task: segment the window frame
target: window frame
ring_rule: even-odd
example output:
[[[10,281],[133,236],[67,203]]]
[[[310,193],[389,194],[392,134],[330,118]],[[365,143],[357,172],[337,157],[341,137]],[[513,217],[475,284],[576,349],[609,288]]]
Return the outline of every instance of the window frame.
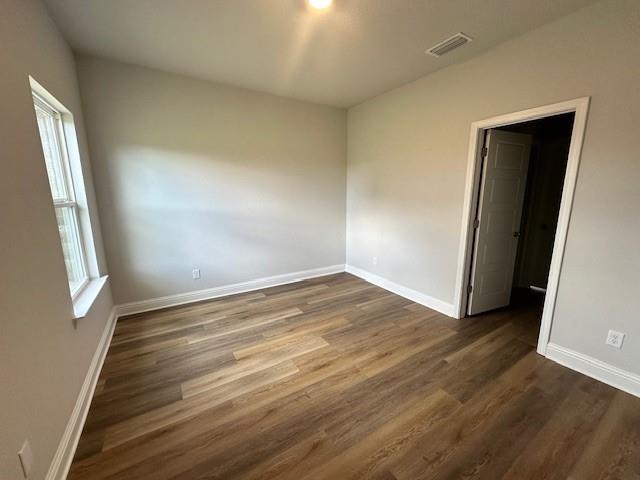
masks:
[[[60,229],[57,213],[59,209],[69,208],[71,212],[73,221],[74,240],[78,247],[78,263],[81,269],[82,279],[79,285],[72,289],[69,277],[68,284],[72,301],[76,300],[89,283],[91,279],[87,256],[87,247],[83,235],[79,212],[80,206],[77,201],[71,167],[66,135],[65,134],[62,113],[41,95],[32,89],[33,102],[37,117],[39,109],[52,117],[55,126],[54,131],[56,147],[59,155],[62,169],[62,180],[66,194],[66,198],[62,200],[57,200],[52,196],[52,201],[56,214],[56,223]],[[44,154],[44,147],[38,126],[38,130]],[[61,249],[64,256],[64,250],[61,237]],[[47,179],[50,173],[47,172]]]

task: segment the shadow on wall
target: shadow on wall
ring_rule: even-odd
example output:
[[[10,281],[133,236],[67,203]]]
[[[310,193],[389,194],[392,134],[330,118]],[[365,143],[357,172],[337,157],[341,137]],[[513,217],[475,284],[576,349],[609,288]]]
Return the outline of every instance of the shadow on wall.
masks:
[[[344,263],[346,174],[346,111],[273,96],[110,61],[79,56],[78,69],[108,259],[116,303],[121,303],[215,287],[276,275]],[[195,283],[191,274],[193,268],[201,268],[202,278]]]
[[[240,272],[251,272],[253,278],[261,277],[263,271],[290,272],[299,268],[295,264],[283,268],[283,258],[311,258],[314,254],[314,232],[307,227],[309,219],[299,215],[299,205],[288,201],[282,193],[295,175],[290,172],[275,174],[263,163],[263,168],[247,168],[247,162],[222,161],[139,147],[120,148],[111,158],[117,159],[118,166],[110,183],[113,202],[111,212],[110,230],[119,247],[116,255],[109,255],[110,266],[115,268],[118,288],[135,288],[144,299],[165,295],[167,291],[181,291],[185,282],[176,276],[191,277],[191,267],[201,268],[204,280],[215,279],[213,284],[207,282],[207,287],[231,284],[246,280]],[[304,200],[305,193],[302,189],[296,193],[301,203],[309,203]],[[175,276],[166,275],[167,271],[177,272]],[[206,288],[194,285],[192,289]]]

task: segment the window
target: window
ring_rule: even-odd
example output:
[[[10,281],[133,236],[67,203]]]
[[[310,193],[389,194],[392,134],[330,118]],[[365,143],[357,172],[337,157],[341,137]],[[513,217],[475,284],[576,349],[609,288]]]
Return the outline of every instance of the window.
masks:
[[[89,281],[86,252],[79,223],[79,210],[74,191],[68,152],[62,120],[62,114],[42,97],[34,92],[33,97],[37,120],[57,221],[69,283],[69,287],[72,298],[76,297]]]

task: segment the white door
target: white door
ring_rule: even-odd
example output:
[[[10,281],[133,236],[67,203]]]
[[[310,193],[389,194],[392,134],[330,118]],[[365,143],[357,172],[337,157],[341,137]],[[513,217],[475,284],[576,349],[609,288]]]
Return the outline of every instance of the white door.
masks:
[[[468,309],[468,314],[472,315],[505,306],[509,304],[513,278],[526,183],[532,137],[528,135],[497,130],[489,130],[486,135],[480,193],[475,232],[475,237]]]

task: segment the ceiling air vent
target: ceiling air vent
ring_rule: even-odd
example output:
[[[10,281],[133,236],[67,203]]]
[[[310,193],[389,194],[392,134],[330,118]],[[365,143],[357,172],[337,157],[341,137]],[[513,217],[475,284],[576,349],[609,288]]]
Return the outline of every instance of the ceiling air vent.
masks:
[[[436,57],[440,57],[445,54],[463,45],[472,41],[472,38],[460,32],[452,36],[441,42],[429,49],[424,52]]]

